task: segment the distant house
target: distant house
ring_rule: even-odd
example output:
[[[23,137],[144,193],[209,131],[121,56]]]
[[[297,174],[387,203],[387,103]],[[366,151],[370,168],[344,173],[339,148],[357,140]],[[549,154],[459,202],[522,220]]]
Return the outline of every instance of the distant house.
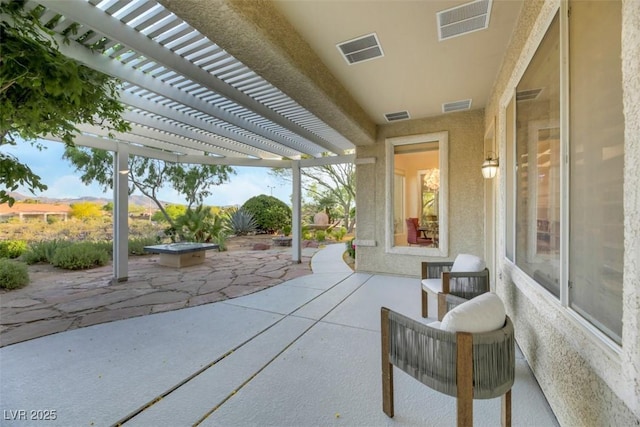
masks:
[[[47,221],[50,216],[54,216],[66,221],[71,213],[71,207],[68,205],[57,204],[25,203],[16,202],[11,208],[6,204],[0,204],[0,220],[6,220],[14,217],[18,217],[22,220],[27,217],[40,217],[43,221]]]

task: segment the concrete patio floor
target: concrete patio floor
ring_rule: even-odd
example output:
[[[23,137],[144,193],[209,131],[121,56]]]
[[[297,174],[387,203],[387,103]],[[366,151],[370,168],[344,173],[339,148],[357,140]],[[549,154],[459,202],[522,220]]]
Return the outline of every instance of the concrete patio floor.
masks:
[[[354,273],[342,261],[343,244],[328,246],[315,254],[311,261],[313,274],[296,278],[253,294],[208,304],[101,324],[55,334],[0,348],[0,407],[3,426],[51,425],[70,426],[103,426],[123,424],[135,426],[385,426],[449,426],[455,424],[455,399],[433,391],[398,370],[395,376],[395,418],[389,419],[381,410],[379,309],[383,305],[413,317],[419,317],[419,279]],[[557,426],[557,422],[522,355],[518,352],[513,399],[513,426]],[[475,426],[499,426],[500,398],[474,402]],[[51,421],[39,422],[33,418],[48,416]]]

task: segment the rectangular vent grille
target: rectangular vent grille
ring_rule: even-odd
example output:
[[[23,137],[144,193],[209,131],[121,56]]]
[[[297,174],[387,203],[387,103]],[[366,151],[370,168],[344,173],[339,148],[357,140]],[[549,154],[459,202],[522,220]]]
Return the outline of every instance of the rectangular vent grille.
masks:
[[[437,13],[439,40],[441,41],[488,28],[491,10],[492,0],[478,0],[445,10]]]
[[[408,111],[399,111],[401,112],[387,113],[386,112],[385,117],[388,122],[403,120],[409,119],[410,117]]]
[[[516,92],[516,100],[517,102],[522,101],[533,100],[538,98],[543,89],[539,87],[539,89],[524,90]]]
[[[337,45],[337,47],[349,65],[381,57],[384,55],[376,34],[373,33],[368,35],[344,42]]]
[[[447,113],[457,111],[469,110],[470,109],[472,100],[470,99],[466,99],[468,100],[464,100],[458,101],[442,104],[442,109],[443,113]]]

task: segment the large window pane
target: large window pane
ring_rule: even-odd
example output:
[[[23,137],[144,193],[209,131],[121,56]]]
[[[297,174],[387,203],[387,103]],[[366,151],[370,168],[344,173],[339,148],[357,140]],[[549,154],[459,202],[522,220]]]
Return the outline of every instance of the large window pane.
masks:
[[[387,165],[387,188],[392,197],[386,204],[386,251],[391,253],[420,255],[444,257],[448,256],[447,223],[447,206],[448,132],[414,135],[386,139]]]
[[[556,15],[516,89],[516,196],[516,264],[539,283],[559,298],[560,234],[560,132],[560,91],[559,19]]]
[[[569,274],[570,283],[569,294],[569,305],[620,344],[622,328],[623,222],[623,182],[624,124],[622,99],[620,50],[621,18],[620,2],[577,2],[571,2],[570,33],[570,208]]]

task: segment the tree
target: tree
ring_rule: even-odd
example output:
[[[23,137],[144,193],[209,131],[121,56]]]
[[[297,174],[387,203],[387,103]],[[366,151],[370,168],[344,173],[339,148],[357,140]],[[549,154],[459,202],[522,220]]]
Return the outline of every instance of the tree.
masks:
[[[241,209],[253,215],[257,229],[269,233],[273,233],[284,228],[286,226],[291,224],[292,218],[291,208],[280,200],[272,196],[264,195],[260,195],[251,198],[244,203]]]
[[[102,217],[104,212],[101,208],[99,204],[90,202],[79,202],[71,205],[70,204],[72,216],[76,218],[85,220],[85,219]]]
[[[325,210],[334,208],[333,213],[342,217],[344,227],[350,232],[353,231],[354,222],[351,214],[355,204],[356,189],[355,184],[355,165],[351,163],[329,165],[301,168],[302,182],[303,189],[311,196],[318,208]],[[291,182],[291,169],[276,168],[269,173],[284,181]]]
[[[175,221],[179,217],[185,214],[187,207],[183,205],[170,204],[165,207],[165,212],[171,219]],[[151,217],[151,221],[162,222],[167,222],[166,216],[160,211],[156,211]]]
[[[0,2],[0,39],[3,43],[0,58],[0,146],[29,142],[42,149],[34,140],[49,135],[60,138],[69,146],[73,145],[74,134],[78,133],[75,125],[86,123],[121,132],[129,130],[129,124],[120,117],[125,108],[118,101],[118,80],[83,65],[61,54],[57,49],[59,45],[50,29],[43,26],[38,19],[45,9],[40,5],[29,11],[23,10],[24,0]],[[40,177],[14,156],[0,152],[0,193],[0,203],[16,203],[9,193],[24,185],[32,193],[48,189]],[[76,27],[70,26],[63,35],[64,42],[69,43],[68,35],[76,31]],[[62,16],[57,16],[50,20],[48,26],[53,28]]]
[[[175,228],[174,218],[169,215],[164,205],[158,198],[158,191],[168,184],[183,194],[189,203],[188,210],[195,201],[201,204],[205,197],[211,194],[211,187],[229,181],[229,175],[235,173],[232,167],[221,165],[189,165],[166,162],[162,160],[153,159],[135,156],[130,156],[128,176],[130,186],[129,191],[130,195],[136,188],[154,202],[172,228]],[[86,184],[96,182],[102,186],[105,191],[113,187],[113,153],[103,150],[72,146],[66,148],[63,158],[69,160],[76,170],[82,173],[81,181]]]

